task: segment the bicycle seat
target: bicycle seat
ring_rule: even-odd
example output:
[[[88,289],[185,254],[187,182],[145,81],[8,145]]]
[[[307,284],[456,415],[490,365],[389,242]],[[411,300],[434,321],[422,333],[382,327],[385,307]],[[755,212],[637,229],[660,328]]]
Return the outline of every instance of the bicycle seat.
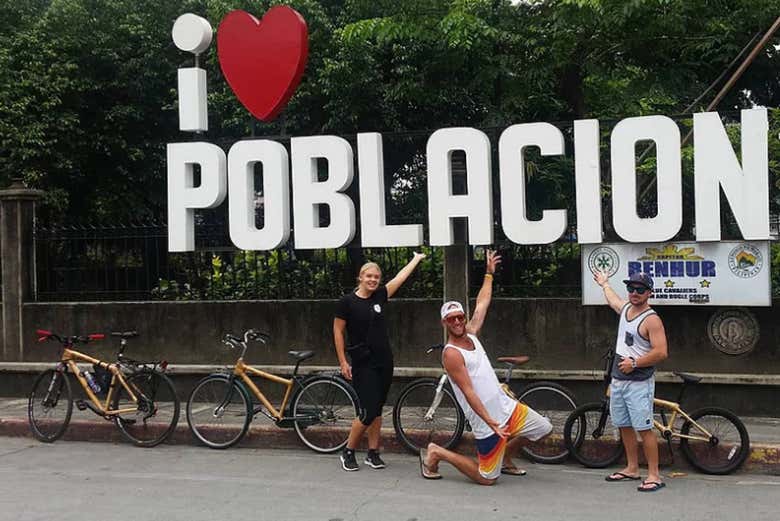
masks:
[[[689,384],[695,384],[701,381],[702,377],[689,374],[680,372],[674,372],[674,374],[682,379],[684,383]]]
[[[294,350],[292,351],[288,351],[288,354],[292,357],[298,362],[306,360],[313,357],[315,355],[314,351],[309,350],[299,351]]]
[[[497,358],[498,361],[514,365],[521,365],[527,363],[530,359],[530,357],[526,355],[518,355],[520,356],[502,357]]]
[[[112,332],[109,334],[113,337],[118,337],[124,339],[133,338],[138,336],[138,332],[134,330],[132,331],[116,332]]]

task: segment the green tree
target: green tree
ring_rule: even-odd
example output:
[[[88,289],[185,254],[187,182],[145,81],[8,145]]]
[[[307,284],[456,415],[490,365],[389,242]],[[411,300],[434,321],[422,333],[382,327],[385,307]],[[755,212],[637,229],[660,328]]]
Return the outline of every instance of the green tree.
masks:
[[[496,127],[527,121],[566,121],[582,117],[612,118],[655,113],[679,113],[701,94],[751,39],[768,28],[780,10],[780,0],[572,0],[511,2],[507,0],[292,0],[287,2],[239,0],[104,1],[96,0],[31,0],[0,5],[0,70],[0,183],[19,176],[48,193],[44,210],[49,219],[163,217],[165,205],[165,143],[193,139],[177,130],[176,68],[192,64],[192,57],[174,48],[169,34],[175,17],[187,11],[205,16],[216,28],[226,12],[241,7],[259,16],[271,5],[286,2],[302,12],[310,28],[310,55],[303,82],[281,117],[272,123],[256,122],[239,103],[221,76],[214,43],[202,60],[209,76],[210,130],[203,139],[225,143],[251,135],[305,135],[331,133],[421,131],[415,138],[398,137],[398,157],[388,159],[388,181],[398,205],[415,204],[420,213],[424,163],[421,145],[428,129],[457,125]],[[730,111],[755,104],[777,106],[780,99],[775,48],[769,45],[719,107]],[[570,165],[533,161],[531,191],[541,207],[571,199]],[[409,209],[401,209],[401,219],[412,219]],[[703,107],[713,94],[702,98],[695,110]]]

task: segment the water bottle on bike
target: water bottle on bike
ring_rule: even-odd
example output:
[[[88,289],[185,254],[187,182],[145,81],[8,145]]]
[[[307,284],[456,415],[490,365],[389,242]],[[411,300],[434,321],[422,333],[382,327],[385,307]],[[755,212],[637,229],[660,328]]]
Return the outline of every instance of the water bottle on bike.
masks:
[[[89,371],[84,371],[82,374],[86,380],[89,387],[95,394],[99,394],[101,391],[101,387],[95,380],[92,375]]]

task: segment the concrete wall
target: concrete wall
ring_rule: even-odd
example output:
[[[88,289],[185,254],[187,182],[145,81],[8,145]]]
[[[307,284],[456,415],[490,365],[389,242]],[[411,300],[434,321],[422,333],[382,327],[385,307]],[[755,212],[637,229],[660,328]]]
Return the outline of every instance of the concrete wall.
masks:
[[[71,334],[136,328],[141,336],[131,342],[126,354],[139,358],[164,358],[175,364],[219,364],[233,362],[236,354],[218,342],[223,332],[238,334],[251,327],[271,333],[270,345],[252,344],[247,357],[248,362],[258,364],[288,364],[286,350],[307,348],[318,352],[311,364],[336,365],[331,331],[335,300],[313,301],[164,302],[94,303],[27,303],[22,307],[25,327],[22,362],[51,361],[56,357],[55,344],[38,344],[33,330],[40,327]],[[618,317],[607,307],[583,307],[578,299],[495,299],[483,330],[482,338],[491,356],[525,353],[533,357],[527,368],[548,369],[594,369],[601,366],[600,357],[615,340]],[[780,374],[780,329],[777,307],[751,309],[760,322],[760,339],[756,348],[749,354],[738,356],[724,355],[709,343],[706,323],[717,308],[695,307],[657,307],[668,333],[670,358],[660,369],[709,373]],[[387,307],[396,366],[436,366],[438,361],[424,354],[424,348],[442,339],[438,318],[439,300],[402,299],[394,301]],[[87,350],[100,356],[113,357],[117,343],[111,339],[91,345]]]

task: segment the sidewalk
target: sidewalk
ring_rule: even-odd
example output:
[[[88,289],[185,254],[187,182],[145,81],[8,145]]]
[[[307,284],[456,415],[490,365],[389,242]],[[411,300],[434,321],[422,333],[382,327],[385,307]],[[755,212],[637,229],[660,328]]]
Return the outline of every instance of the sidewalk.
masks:
[[[750,436],[752,452],[740,472],[745,472],[780,475],[780,418],[742,418]],[[89,411],[80,411],[74,406],[71,424],[63,437],[66,441],[124,442],[114,423],[98,417]],[[289,449],[305,448],[293,429],[278,427],[266,418],[258,415],[252,423],[249,431],[239,445],[243,447]],[[0,436],[32,437],[28,423],[26,398],[0,398]],[[392,426],[392,407],[386,407],[382,435],[383,451],[403,453],[404,449],[396,439]],[[169,442],[175,444],[197,444],[189,431],[183,403],[179,423]],[[474,453],[472,438],[467,434],[457,450],[470,455]],[[688,471],[687,463],[679,451],[675,450],[673,468]],[[658,440],[662,466],[670,464],[669,452],[663,440]]]

